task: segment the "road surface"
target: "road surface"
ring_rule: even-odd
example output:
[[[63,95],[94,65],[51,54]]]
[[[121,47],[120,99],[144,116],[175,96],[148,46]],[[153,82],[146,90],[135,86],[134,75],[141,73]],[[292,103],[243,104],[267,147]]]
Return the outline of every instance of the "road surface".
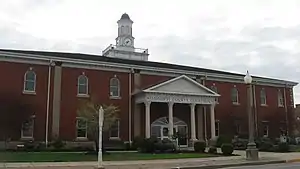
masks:
[[[257,168],[262,169],[300,169],[300,163],[287,163],[283,164],[279,164],[265,165],[249,166],[234,167],[222,168],[223,169],[259,169]]]

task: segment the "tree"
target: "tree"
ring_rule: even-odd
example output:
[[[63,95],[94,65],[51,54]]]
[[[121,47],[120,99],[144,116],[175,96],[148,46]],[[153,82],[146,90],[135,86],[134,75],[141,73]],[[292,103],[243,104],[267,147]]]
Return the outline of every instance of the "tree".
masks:
[[[97,152],[99,148],[98,145],[99,137],[98,139],[99,129],[99,112],[100,106],[102,106],[104,110],[104,115],[103,132],[107,132],[110,128],[116,121],[118,119],[118,115],[119,111],[118,107],[111,104],[112,105],[107,105],[98,103],[95,99],[91,98],[93,99],[86,99],[80,100],[79,109],[78,107],[77,113],[78,117],[81,117],[85,119],[87,123],[88,133],[88,137],[93,140],[94,140],[96,149]]]

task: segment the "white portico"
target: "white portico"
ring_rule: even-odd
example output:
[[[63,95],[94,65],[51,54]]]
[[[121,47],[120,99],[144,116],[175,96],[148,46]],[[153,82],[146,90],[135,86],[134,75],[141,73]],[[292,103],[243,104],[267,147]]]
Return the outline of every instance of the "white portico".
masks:
[[[190,140],[194,141],[197,140],[196,131],[196,123],[203,123],[200,121],[196,120],[195,113],[195,106],[200,105],[210,106],[211,132],[211,136],[215,138],[215,114],[214,110],[216,97],[219,97],[220,95],[200,84],[187,76],[183,75],[172,79],[149,88],[143,90],[135,94],[135,103],[137,104],[141,103],[145,104],[145,137],[149,138],[151,135],[151,122],[150,118],[151,114],[151,108],[150,110],[151,103],[164,103],[168,104],[168,135],[171,136],[174,134],[174,126],[173,107],[174,104],[189,104],[190,108],[190,114],[186,114],[190,117]]]

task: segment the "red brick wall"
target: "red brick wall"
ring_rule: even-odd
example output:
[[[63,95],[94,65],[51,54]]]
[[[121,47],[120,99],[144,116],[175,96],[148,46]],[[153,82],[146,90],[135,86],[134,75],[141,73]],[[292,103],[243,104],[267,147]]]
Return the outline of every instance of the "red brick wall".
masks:
[[[77,96],[77,79],[79,75],[82,75],[83,71],[89,80],[89,92],[90,96],[95,97],[100,103],[105,104],[112,104],[118,106],[120,110],[120,119],[121,117],[120,126],[121,124],[120,131],[121,137],[124,141],[128,139],[128,88],[128,74],[126,73],[115,72],[92,70],[87,70],[71,68],[63,68],[62,79],[62,86],[61,109],[61,117],[60,134],[63,139],[70,140],[76,138],[76,111],[78,107],[76,103],[78,103],[79,98]],[[121,99],[109,99],[109,87],[110,79],[116,75],[120,79],[121,92]]]
[[[162,82],[166,81],[172,78],[173,77],[161,76],[153,75],[149,75],[141,74],[141,87],[142,89],[157,85],[158,84]]]
[[[34,136],[36,140],[44,140],[45,134],[46,105],[47,101],[47,92],[48,70],[47,66],[24,64],[4,62],[0,62],[0,77],[2,77],[0,88],[0,93],[3,97],[3,95],[7,95],[10,97],[20,101],[23,104],[28,104],[33,112],[34,112],[36,116],[35,121],[34,132]],[[36,95],[23,94],[24,78],[24,74],[28,71],[31,66],[35,72],[37,77],[36,88]],[[20,131],[12,131],[13,139],[16,140],[20,139],[21,134]],[[3,134],[0,133],[0,139],[3,139]],[[5,113],[1,112],[1,116],[4,115],[8,115]],[[18,113],[22,113],[21,111]]]

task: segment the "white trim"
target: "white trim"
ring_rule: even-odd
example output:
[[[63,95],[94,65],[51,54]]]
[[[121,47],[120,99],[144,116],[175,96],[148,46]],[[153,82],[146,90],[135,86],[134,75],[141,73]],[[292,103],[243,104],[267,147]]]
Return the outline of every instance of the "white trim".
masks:
[[[81,117],[76,117],[76,139],[79,140],[86,140],[88,137],[88,129],[87,120],[85,118]],[[78,121],[80,120],[84,120],[85,122],[85,127],[81,128],[78,127]],[[78,130],[85,130],[85,137],[78,137]]]
[[[11,57],[15,57],[24,59],[24,58],[49,61],[51,59],[58,61],[76,64],[76,68],[80,68],[81,63],[82,64],[97,65],[102,66],[109,65],[109,67],[128,69],[133,68],[137,69],[141,69],[144,71],[158,72],[162,72],[172,74],[176,74],[173,72],[176,72],[180,74],[193,75],[197,75],[204,76],[206,73],[208,77],[213,77],[217,78],[216,80],[222,79],[226,79],[225,81],[229,82],[231,80],[236,80],[241,83],[243,83],[243,79],[241,76],[243,75],[225,75],[221,73],[209,73],[194,71],[190,71],[178,70],[163,68],[144,66],[135,65],[127,64],[112,63],[96,61],[88,61],[81,59],[73,59],[57,57],[50,57],[48,56],[46,57],[42,55],[25,54],[10,52],[5,52],[1,51],[0,56],[4,54],[4,59],[8,60],[11,60],[6,58]],[[257,77],[259,78],[253,78],[253,81],[259,81],[259,83],[263,85],[270,86],[277,85],[282,87],[287,85],[291,86],[295,86],[299,83],[289,81],[272,79],[266,79],[262,77]],[[3,58],[0,57],[1,61]],[[104,56],[100,56],[98,57],[102,57]],[[99,64],[102,63],[104,64]]]
[[[111,134],[111,128],[109,131],[109,139],[112,140],[119,140],[120,138],[120,119],[117,119],[116,121],[117,127],[117,132],[118,130],[117,134],[118,132],[117,136],[113,136],[112,138]]]
[[[33,71],[31,67],[30,69],[26,71],[24,75],[23,88],[23,94],[36,94],[36,84],[37,76],[34,70]],[[26,82],[34,83],[33,90],[26,90]],[[33,73],[34,77],[34,80],[30,79],[32,80],[28,80],[27,77],[28,73]]]
[[[79,75],[77,79],[77,96],[82,97],[88,97],[89,89],[89,81],[88,77],[84,74],[80,75]],[[80,86],[86,87],[85,88],[86,92],[84,93],[80,93]],[[80,84],[80,79],[83,78],[84,78],[84,82],[86,83]]]

